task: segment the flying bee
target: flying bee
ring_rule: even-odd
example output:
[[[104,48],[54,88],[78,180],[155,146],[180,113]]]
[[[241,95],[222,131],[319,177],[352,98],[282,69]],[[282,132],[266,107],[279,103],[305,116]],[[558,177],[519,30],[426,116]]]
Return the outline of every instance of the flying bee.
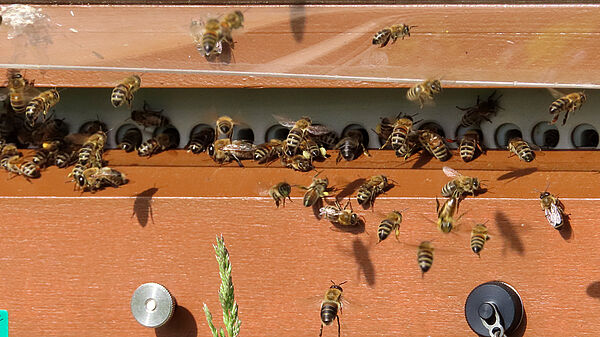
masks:
[[[220,25],[222,40],[226,42],[233,48],[234,46],[234,41],[232,37],[232,31],[239,28],[243,27],[244,17],[242,11],[236,10],[224,16],[220,23]]]
[[[215,138],[215,130],[211,128],[207,127],[196,131],[190,136],[190,140],[186,146],[187,152],[191,152],[197,154],[204,152],[208,148]]]
[[[306,137],[299,147],[302,152],[304,157],[313,161],[321,159],[325,159],[327,157],[327,153],[325,148],[317,143],[309,137]]]
[[[475,195],[475,191],[480,190],[480,180],[476,177],[464,176],[457,171],[449,167],[443,166],[443,171],[446,176],[454,179],[450,181],[442,187],[441,194],[445,197],[450,197],[460,199],[464,193],[468,194]]]
[[[484,101],[480,101],[479,95],[477,98],[477,102],[476,105],[467,108],[463,108],[456,106],[456,108],[460,110],[465,112],[461,119],[460,125],[464,127],[468,127],[474,125],[479,125],[483,119],[484,120],[491,122],[490,118],[492,115],[496,115],[499,110],[503,110],[499,104],[499,99],[503,96],[494,97],[497,91],[495,91]]]
[[[426,149],[429,153],[439,160],[441,161],[445,161],[449,159],[451,155],[449,150],[442,137],[438,134],[432,131],[428,130],[419,130],[419,141],[422,147]]]
[[[348,226],[355,226],[359,224],[359,217],[357,213],[353,212],[350,199],[343,209],[336,199],[335,205],[328,205],[319,209],[320,217],[327,219],[334,225]],[[346,208],[350,205],[350,209]]]
[[[134,127],[131,127],[125,132],[121,140],[117,146],[123,150],[128,153],[133,151],[137,149],[141,145],[142,141],[142,134],[140,130]]]
[[[412,87],[408,90],[406,96],[408,100],[413,101],[419,101],[419,105],[422,110],[426,101],[433,101],[434,95],[441,93],[442,89],[440,81],[436,79],[437,80],[427,80]]]
[[[126,103],[130,109],[133,100],[134,96],[133,94],[140,88],[141,84],[141,78],[137,75],[131,75],[123,80],[115,86],[112,92],[111,97],[111,101],[112,105],[116,108]]]
[[[226,138],[231,139],[232,137],[234,125],[234,120],[227,116],[222,116],[217,119],[216,124],[216,135],[215,140],[223,139]]]
[[[458,199],[453,197],[447,199],[441,207],[439,201],[436,196],[436,210],[438,215],[438,219],[436,223],[439,230],[444,233],[450,233],[455,226],[455,222],[459,219],[453,219],[458,209]]]
[[[383,29],[375,34],[372,40],[372,44],[375,45],[381,44],[380,48],[386,46],[391,39],[393,45],[398,38],[404,39],[406,36],[410,37],[410,29],[418,26],[411,26],[404,24],[396,24],[389,27]]]
[[[386,176],[384,175],[375,175],[368,179],[364,184],[359,187],[357,194],[357,200],[360,205],[372,207],[374,203],[375,198],[380,194],[384,192],[390,185]]]
[[[277,208],[279,207],[280,203],[285,207],[285,199],[287,198],[291,201],[290,195],[291,191],[291,187],[288,183],[284,182],[280,182],[269,189],[269,194],[274,200]]]
[[[518,137],[516,137],[509,140],[508,145],[508,149],[510,152],[510,156],[515,155],[521,160],[526,162],[530,162],[534,160],[535,154],[527,142],[522,139]]]
[[[25,112],[25,119],[27,124],[31,127],[33,127],[40,114],[46,115],[50,109],[58,103],[60,99],[60,95],[56,89],[51,89],[41,93],[32,99],[27,105]]]
[[[417,255],[417,261],[420,268],[422,272],[422,278],[426,272],[429,271],[432,266],[433,262],[434,252],[434,248],[430,241],[424,241],[418,246]]]
[[[328,189],[328,184],[329,182],[327,178],[317,178],[318,174],[314,176],[311,184],[307,187],[299,187],[306,190],[303,199],[303,203],[305,207],[310,207],[317,203],[320,199],[325,197],[329,195]]]
[[[394,129],[395,122],[392,122],[389,118],[385,117],[381,119],[381,120],[373,131],[378,135],[379,140],[382,145],[380,149],[385,149],[389,144],[388,140],[390,137]]]
[[[338,327],[338,337],[340,337],[341,329],[339,318],[339,316],[342,312],[342,302],[343,290],[341,286],[348,281],[341,282],[340,284],[336,284],[335,282],[331,281],[333,284],[327,291],[321,304],[320,315],[321,321],[321,325],[319,337],[322,337],[323,327],[331,324],[334,319],[337,319]]]
[[[231,140],[228,138],[220,139],[209,145],[208,150],[209,156],[216,162],[220,164],[228,163],[235,160],[241,168],[243,166],[240,159],[252,159],[254,154],[255,146],[249,142],[241,140]]]
[[[380,222],[378,229],[378,237],[380,242],[386,239],[393,230],[397,240],[399,236],[399,228],[402,221],[402,212],[393,210],[395,211],[390,212],[385,219]]]
[[[273,116],[278,120],[280,124],[291,129],[284,143],[284,153],[289,157],[294,156],[298,150],[307,133],[314,135],[321,135],[331,132],[328,128],[322,125],[313,125],[312,120],[308,117],[303,117],[295,122],[277,116]]]
[[[306,158],[300,154],[290,157],[285,155],[281,156],[281,162],[284,167],[292,168],[292,169],[297,171],[306,172],[314,169],[314,167],[311,160]]]
[[[336,159],[337,164],[342,158],[348,161],[352,161],[359,156],[359,151],[360,149],[365,156],[370,156],[363,142],[363,134],[359,130],[353,129],[346,132],[346,136],[341,139],[335,147],[334,149],[339,150],[338,155]]]
[[[548,124],[555,124],[557,121],[561,112],[565,112],[565,114],[562,125],[565,125],[569,115],[569,113],[573,112],[578,109],[580,109],[587,99],[586,93],[582,92],[577,92],[564,95],[558,91],[554,89],[549,89],[550,91],[557,100],[556,100],[550,105],[549,110],[550,114],[553,114],[553,120]]]
[[[83,179],[85,180],[84,186],[84,190],[88,190],[94,192],[106,186],[118,187],[128,182],[126,176],[122,173],[116,170],[109,167],[104,167],[100,168],[96,167],[90,167],[82,172]]]
[[[8,87],[10,104],[15,113],[20,114],[24,113],[27,105],[31,99],[39,94],[39,91],[33,87],[33,83],[27,80],[19,73],[15,71],[9,71]]]
[[[470,246],[473,252],[479,256],[481,251],[484,247],[485,242],[490,239],[487,228],[484,224],[476,224],[471,231]]]
[[[212,18],[204,22],[192,21],[190,27],[190,31],[196,45],[197,50],[206,57],[213,55],[219,55],[222,51],[222,47],[221,40],[224,38],[221,30],[221,24],[218,19]]]
[[[564,222],[564,218],[569,217],[564,211],[564,207],[557,197],[554,196],[548,192],[545,191],[540,193],[540,202],[542,210],[545,212],[545,216],[550,225],[554,228],[558,230],[562,229]]]
[[[476,154],[484,152],[481,146],[481,138],[479,132],[476,130],[468,130],[463,136],[460,141],[459,146],[459,151],[461,159],[465,162],[469,162],[469,161],[473,160]]]
[[[137,151],[139,156],[144,157],[150,157],[155,154],[162,152],[175,147],[178,145],[178,135],[174,129],[166,129],[162,132],[159,132],[157,135],[143,143],[138,147]]]
[[[160,110],[151,110],[149,105],[144,101],[143,110],[132,110],[130,119],[146,128],[149,127],[157,127],[166,126],[170,124],[170,120],[165,116],[163,115],[164,109]]]
[[[272,161],[280,157],[282,153],[283,146],[283,142],[278,139],[271,139],[269,142],[258,145],[255,149],[254,154],[254,160],[260,164],[264,164]]]

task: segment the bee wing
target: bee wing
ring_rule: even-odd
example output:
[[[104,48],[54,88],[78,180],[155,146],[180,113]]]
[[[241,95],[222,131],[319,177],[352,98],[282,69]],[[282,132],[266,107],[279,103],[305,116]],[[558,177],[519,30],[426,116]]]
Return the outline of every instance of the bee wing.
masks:
[[[551,204],[549,208],[545,209],[545,214],[546,218],[551,226],[555,227],[561,224],[563,220],[562,215],[556,204]]]
[[[286,127],[291,128],[295,126],[296,122],[288,118],[283,117],[278,115],[272,115],[281,125]]]
[[[322,135],[331,132],[331,130],[325,126],[323,125],[312,125],[306,130],[310,133],[314,135]]]
[[[459,172],[449,167],[445,166],[444,165],[443,170],[444,174],[449,177],[452,178],[457,178],[461,176],[462,176]]]
[[[241,143],[237,144],[229,144],[223,147],[222,150],[237,151],[245,152],[254,151],[255,147],[255,145],[251,143]]]
[[[566,94],[556,89],[552,88],[546,88],[555,99],[558,99],[566,95]]]
[[[0,91],[0,101],[5,101],[9,96],[9,89],[7,88],[1,88]]]
[[[41,92],[40,90],[29,84],[29,85],[26,86],[24,90],[24,95],[25,99],[29,101],[30,100],[39,95]]]

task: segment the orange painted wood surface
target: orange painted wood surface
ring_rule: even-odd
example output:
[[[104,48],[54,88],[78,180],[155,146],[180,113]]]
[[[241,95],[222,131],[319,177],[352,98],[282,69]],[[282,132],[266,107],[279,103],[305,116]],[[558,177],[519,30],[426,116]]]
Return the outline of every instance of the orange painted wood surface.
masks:
[[[435,5],[353,6],[242,6],[246,20],[244,29],[234,32],[236,43],[233,55],[209,63],[197,52],[189,31],[190,21],[223,14],[234,7],[183,6],[40,6],[48,21],[29,34],[10,39],[2,38],[0,46],[0,66],[6,68],[40,69],[27,75],[42,86],[111,87],[128,72],[143,73],[143,87],[376,87],[407,86],[429,77],[441,77],[446,87],[482,86],[501,87],[524,86],[579,86],[592,88],[599,86],[596,56],[600,48],[598,18],[600,5]],[[416,25],[410,37],[384,48],[377,48],[370,43],[377,30],[398,22]],[[11,30],[3,23],[7,35]]]
[[[17,176],[0,185],[1,211],[4,219],[0,224],[2,309],[9,310],[11,333],[17,336],[209,336],[201,303],[206,302],[221,326],[217,293],[219,284],[218,271],[211,244],[222,232],[230,252],[243,336],[316,336],[319,328],[319,302],[330,281],[350,281],[343,287],[350,302],[342,316],[342,336],[472,336],[463,315],[464,301],[472,288],[489,280],[502,280],[514,286],[523,297],[527,318],[525,336],[594,336],[599,329],[600,274],[597,269],[600,259],[595,252],[598,240],[597,219],[600,183],[590,161],[578,164],[579,159],[594,158],[595,152],[551,151],[528,164],[505,158],[506,152],[493,151],[470,164],[460,164],[455,158],[446,164],[487,180],[488,192],[462,201],[459,212],[464,213],[458,232],[444,235],[435,229],[435,197],[447,179],[439,169],[443,164],[431,161],[418,169],[396,166],[391,151],[373,151],[373,157],[334,166],[325,161],[323,173],[342,194],[355,196],[348,184],[377,173],[384,173],[396,181],[396,186],[376,200],[373,211],[354,208],[365,217],[366,226],[347,232],[336,230],[327,221],[316,219],[312,210],[301,205],[302,190],[293,189],[293,201],[278,210],[264,192],[273,184],[282,180],[307,186],[315,172],[299,173],[273,165],[266,167],[209,166],[204,154],[197,157],[198,166],[180,164],[172,158],[187,155],[182,151],[162,153],[149,160],[137,160],[138,166],[118,151],[109,151],[106,156],[110,164],[128,174],[132,181],[119,189],[108,189],[94,194],[74,192],[71,184],[65,184],[67,170],[47,169],[40,178],[29,183]],[[157,282],[167,286],[181,306],[172,323],[155,331],[140,326],[130,314],[129,301],[135,288],[144,282]],[[551,228],[544,218],[535,189],[543,190],[549,181],[551,192],[559,195],[571,217],[571,228],[560,232]],[[386,213],[394,209],[406,209],[398,242],[392,237],[376,246],[376,227]],[[478,259],[468,248],[470,226],[486,220],[492,237]],[[437,249],[432,269],[421,279],[414,246],[423,240],[432,240]],[[324,336],[336,336],[335,327],[326,327]]]

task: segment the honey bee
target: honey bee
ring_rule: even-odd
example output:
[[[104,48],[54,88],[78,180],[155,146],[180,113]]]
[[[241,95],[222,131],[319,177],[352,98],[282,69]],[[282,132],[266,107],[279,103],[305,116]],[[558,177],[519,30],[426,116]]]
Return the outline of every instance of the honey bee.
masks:
[[[363,143],[363,137],[362,133],[358,130],[349,130],[346,134],[346,136],[340,140],[334,149],[339,150],[338,155],[336,159],[337,164],[342,158],[348,161],[354,160],[359,154],[359,150],[362,150],[365,156],[370,156],[366,148]]]
[[[141,145],[142,141],[142,133],[136,127],[130,127],[124,134],[120,142],[117,146],[123,150],[128,153],[133,151]]]
[[[305,189],[306,191],[303,198],[303,202],[305,207],[310,207],[317,203],[320,199],[325,197],[329,195],[328,190],[329,190],[328,185],[329,182],[327,178],[317,178],[319,174],[318,172],[313,178],[312,182],[310,186],[306,187],[301,186],[300,188]]]
[[[450,181],[442,187],[441,194],[445,197],[450,197],[460,199],[464,193],[468,194],[475,195],[475,191],[480,190],[480,180],[476,177],[464,176],[457,171],[449,167],[443,166],[443,171],[446,176],[454,179]]]
[[[15,71],[11,71],[9,74],[8,84],[9,98],[10,104],[15,113],[20,114],[24,113],[27,105],[31,99],[39,94],[39,91],[33,87],[33,83],[28,81],[19,73]]]
[[[382,145],[380,149],[385,149],[389,144],[388,140],[390,137],[394,129],[395,122],[392,122],[389,118],[385,117],[381,119],[381,120],[373,131],[378,135],[379,140]]]
[[[242,166],[241,159],[252,159],[254,154],[255,146],[249,142],[241,140],[231,140],[228,138],[217,140],[208,147],[208,154],[214,161],[220,164],[228,163],[235,160],[241,168]]]
[[[484,224],[476,224],[473,228],[471,232],[470,245],[473,252],[479,256],[481,251],[484,247],[485,242],[490,239],[487,228]]]
[[[155,154],[165,151],[178,145],[178,138],[176,132],[171,132],[172,129],[167,129],[159,133],[154,137],[148,140],[140,145],[137,150],[139,156],[144,157],[150,157]]]
[[[436,196],[436,210],[438,214],[438,219],[436,223],[439,230],[444,233],[450,233],[455,226],[454,224],[458,219],[454,219],[455,214],[458,208],[458,199],[453,197],[447,199],[445,203],[440,207],[439,201]]]
[[[0,155],[1,157],[12,156],[16,155],[19,153],[17,147],[14,143],[6,143],[4,141],[0,148]]]
[[[393,230],[395,233],[396,239],[398,239],[399,233],[399,228],[402,221],[402,212],[393,210],[395,211],[390,212],[385,219],[380,222],[378,229],[378,237],[379,239],[378,243],[386,239]]]
[[[373,206],[375,198],[380,194],[384,192],[391,185],[389,185],[387,177],[383,175],[375,175],[368,179],[359,189],[357,193],[357,200],[359,204],[364,206],[366,205]]]
[[[274,160],[281,156],[283,147],[283,142],[278,139],[271,139],[269,142],[261,144],[257,146],[254,153],[254,160],[258,162],[259,164],[263,164]]]
[[[25,112],[25,116],[26,122],[30,127],[34,126],[36,121],[40,114],[46,115],[50,109],[58,103],[60,99],[60,95],[56,89],[51,89],[41,93],[37,96],[32,99],[27,105]]]
[[[76,185],[75,186],[80,188],[84,188],[86,184],[86,179],[83,174],[83,173],[88,167],[77,162],[74,166],[72,170],[68,175],[68,177],[72,177]]]
[[[480,133],[476,130],[468,130],[463,136],[460,141],[459,146],[459,151],[461,159],[465,162],[468,162],[474,159],[475,155],[479,153],[483,152],[480,142]]]
[[[234,120],[227,116],[222,116],[217,119],[216,124],[216,136],[215,140],[223,139],[226,138],[231,139],[232,137],[234,125]]]
[[[36,164],[39,168],[43,168],[44,167],[52,161],[53,153],[50,151],[46,149],[43,148],[41,149],[36,150],[31,160],[34,164]]]
[[[536,154],[532,150],[528,143],[518,137],[509,140],[508,147],[509,152],[510,150],[510,156],[517,155],[519,159],[526,162],[530,162],[534,160]]]
[[[64,148],[66,149],[61,149],[56,152],[55,159],[55,165],[60,168],[64,168],[69,166],[75,162],[77,157],[75,155],[75,151],[69,148]]]
[[[432,266],[434,254],[434,248],[430,241],[424,241],[418,246],[417,255],[417,261],[420,268],[422,272],[422,277],[428,271],[429,271]]]
[[[413,131],[413,121],[412,116],[407,115],[402,118],[400,113],[392,125],[392,131],[390,132],[383,145],[380,149],[384,148],[390,143],[392,148],[396,151],[396,155],[399,156],[400,150],[406,143],[409,136]]]
[[[244,17],[242,11],[237,10],[228,14],[222,19],[220,23],[221,27],[221,34],[223,41],[227,42],[233,49],[234,43],[232,36],[232,30],[242,28],[243,26]]]
[[[321,159],[325,159],[327,155],[326,149],[318,144],[312,139],[307,137],[301,144],[300,149],[305,157],[313,161]]]
[[[32,141],[34,145],[38,145],[43,143],[44,141],[62,139],[67,135],[69,130],[69,127],[62,119],[50,118],[40,125],[36,125],[31,134]]]
[[[337,143],[339,142],[339,138],[336,132],[334,131],[330,131],[323,134],[317,135],[313,135],[311,136],[314,141],[320,146],[325,148],[326,150],[330,150],[334,148]]]
[[[406,36],[410,37],[410,29],[418,26],[409,26],[405,24],[396,24],[389,27],[383,29],[375,34],[372,40],[372,44],[375,45],[381,44],[380,48],[386,46],[391,39],[393,45],[398,38],[404,39]]]
[[[463,108],[456,106],[456,108],[465,112],[461,120],[460,126],[467,127],[474,125],[479,125],[483,119],[491,123],[490,116],[496,115],[498,111],[502,109],[499,103],[499,99],[503,96],[494,97],[497,91],[495,91],[484,101],[480,101],[479,95],[477,98],[477,101],[476,105],[471,107]]]
[[[295,122],[277,116],[273,116],[278,120],[280,124],[291,129],[284,143],[284,153],[289,157],[294,156],[298,150],[307,133],[314,135],[321,135],[331,132],[327,127],[320,125],[313,125],[312,120],[308,117],[303,117]]]
[[[215,138],[215,130],[211,128],[207,127],[200,130],[196,131],[192,134],[188,143],[186,146],[187,152],[191,152],[197,154],[204,152],[208,148]]]
[[[146,128],[149,127],[157,127],[166,126],[170,124],[170,120],[162,114],[164,110],[156,110],[158,111],[151,110],[149,106],[145,100],[142,110],[132,110],[130,119]]]
[[[94,192],[106,186],[118,187],[129,182],[124,174],[116,170],[109,167],[104,167],[100,168],[96,167],[91,167],[84,170],[82,174],[84,181],[84,190],[88,190]]]
[[[419,134],[413,132],[408,135],[406,140],[401,147],[396,150],[395,153],[397,157],[404,157],[404,160],[406,160],[416,153],[421,149],[419,141]]]
[[[212,18],[205,23],[203,22],[192,21],[190,28],[192,36],[196,44],[196,49],[206,57],[213,55],[217,55],[221,54],[222,50],[221,40],[224,38],[221,29],[221,24],[218,19]]]
[[[88,138],[78,152],[78,162],[86,167],[88,165],[100,167],[102,166],[102,155],[106,140],[106,134],[101,131],[96,133],[88,137]]]
[[[546,191],[540,193],[540,202],[542,210],[545,212],[545,216],[550,225],[555,229],[559,230],[563,227],[564,221],[563,215],[565,218],[567,215],[564,211],[564,207],[557,197],[554,196],[548,192]]]
[[[321,215],[319,216],[328,220],[335,225],[348,226],[354,226],[359,224],[359,218],[358,214],[353,212],[351,204],[350,199],[343,209],[336,199],[335,205],[328,205],[324,207],[320,208],[319,214]],[[346,208],[350,205],[350,209]]]
[[[120,83],[116,85],[112,92],[111,97],[111,103],[115,108],[119,107],[125,103],[131,108],[131,104],[133,100],[134,96],[133,94],[140,88],[141,84],[141,78],[137,75],[132,75],[128,77],[123,79]]]
[[[17,175],[21,174],[20,165],[22,161],[21,155],[20,153],[15,155],[9,156],[3,156],[3,157],[0,161],[0,165],[6,170],[10,173],[16,174]]]
[[[551,91],[558,99],[556,100],[550,105],[549,110],[550,114],[553,114],[553,120],[548,124],[555,124],[557,121],[561,112],[565,111],[565,114],[562,125],[565,125],[569,115],[569,113],[573,112],[578,109],[580,109],[587,99],[586,93],[580,92],[570,93],[559,98],[558,96],[562,95],[561,93],[553,89]]]
[[[280,182],[269,189],[269,194],[274,200],[277,208],[279,207],[280,203],[285,207],[285,199],[287,198],[291,201],[290,195],[291,191],[291,187],[288,183],[284,182]]]
[[[311,160],[306,158],[299,154],[291,157],[285,156],[281,156],[281,162],[284,167],[291,168],[297,171],[306,172],[314,169],[314,167]]]
[[[340,284],[336,284],[335,282],[331,281],[333,285],[328,289],[321,304],[320,315],[321,321],[321,325],[319,337],[322,337],[323,327],[331,324],[335,318],[337,319],[338,327],[338,337],[340,336],[341,330],[339,316],[342,312],[342,302],[343,290],[341,286],[348,281],[341,282]]]
[[[20,174],[27,178],[38,178],[42,175],[40,173],[40,168],[32,161],[22,161],[24,162],[20,163],[18,169]]]
[[[427,80],[410,88],[407,92],[406,96],[408,100],[413,101],[419,101],[419,105],[422,110],[426,101],[433,101],[434,94],[439,94],[442,90],[441,84],[439,80]]]
[[[449,150],[442,137],[438,134],[432,131],[428,130],[420,130],[419,135],[419,141],[422,146],[432,155],[436,158],[441,161],[445,161],[449,159],[451,155]]]

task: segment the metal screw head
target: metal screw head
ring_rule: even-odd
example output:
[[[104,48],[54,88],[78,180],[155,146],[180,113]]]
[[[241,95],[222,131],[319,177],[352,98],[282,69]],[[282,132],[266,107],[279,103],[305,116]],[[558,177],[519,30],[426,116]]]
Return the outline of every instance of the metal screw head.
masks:
[[[478,313],[481,318],[485,320],[489,320],[493,315],[494,317],[494,310],[492,306],[488,303],[483,303],[479,306],[478,311]]]
[[[172,316],[175,309],[175,300],[164,286],[156,283],[146,283],[138,287],[133,294],[131,301],[131,310],[134,317],[140,324],[146,327],[155,328],[162,326],[167,323]]]

